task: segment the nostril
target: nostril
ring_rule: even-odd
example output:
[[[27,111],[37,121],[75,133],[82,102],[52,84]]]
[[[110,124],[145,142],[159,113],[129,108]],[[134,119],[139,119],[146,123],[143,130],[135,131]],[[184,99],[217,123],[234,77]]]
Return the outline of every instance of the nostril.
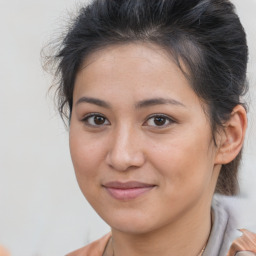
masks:
[[[132,168],[137,168],[141,167],[144,163],[145,162],[145,158],[143,152],[139,151],[135,152],[122,151],[112,151],[108,153],[106,159],[107,164],[112,168],[119,171],[125,171]]]

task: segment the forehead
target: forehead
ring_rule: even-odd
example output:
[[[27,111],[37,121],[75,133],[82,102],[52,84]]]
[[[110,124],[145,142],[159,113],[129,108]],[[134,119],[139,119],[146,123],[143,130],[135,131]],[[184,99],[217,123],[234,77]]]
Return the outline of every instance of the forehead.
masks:
[[[140,59],[151,62],[152,59],[152,65],[153,62],[164,61],[162,60],[168,61],[172,60],[172,55],[163,48],[153,43],[133,42],[134,43],[121,44],[117,44],[106,46],[108,47],[101,48],[89,54],[82,64],[81,69],[82,69],[90,65],[96,61],[116,61],[117,57],[121,60],[127,61],[128,59],[136,61],[138,59]]]
[[[121,105],[126,100],[140,101],[145,99],[168,96],[180,102],[186,101],[188,105],[194,105],[199,104],[202,108],[202,102],[195,93],[184,74],[173,59],[170,53],[157,45],[145,43],[130,43],[132,44],[116,45],[107,47],[93,53],[85,59],[76,77],[73,99],[77,101],[79,97],[84,96],[108,98],[109,101],[119,99]]]
[[[92,84],[96,87],[97,81],[101,83],[102,86],[107,85],[106,89],[111,85],[116,84],[120,86],[127,84],[126,82],[130,81],[130,86],[135,83],[140,88],[151,85],[152,87],[155,82],[154,90],[158,90],[160,84],[175,83],[181,82],[190,87],[189,83],[179,68],[174,61],[170,53],[159,46],[153,44],[139,43],[132,43],[130,44],[109,46],[103,49],[98,50],[87,57],[83,63],[76,77],[75,86],[81,85],[82,84],[88,87]]]

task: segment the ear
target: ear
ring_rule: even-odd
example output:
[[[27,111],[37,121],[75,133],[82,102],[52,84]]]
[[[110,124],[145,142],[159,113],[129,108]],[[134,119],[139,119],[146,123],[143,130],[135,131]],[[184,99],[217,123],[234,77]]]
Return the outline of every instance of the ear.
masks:
[[[245,132],[247,127],[247,116],[246,111],[243,106],[239,105],[237,105],[233,110],[231,114],[230,119],[225,123],[224,127],[224,131],[220,133],[220,136],[217,155],[216,154],[215,164],[226,164],[230,162],[235,159],[236,156],[238,155],[242,148],[245,136]]]

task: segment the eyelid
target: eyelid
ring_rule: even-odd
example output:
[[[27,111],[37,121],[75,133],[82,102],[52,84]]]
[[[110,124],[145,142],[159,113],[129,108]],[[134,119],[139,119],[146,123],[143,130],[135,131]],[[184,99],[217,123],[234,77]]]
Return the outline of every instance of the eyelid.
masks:
[[[89,113],[82,117],[84,118],[81,119],[81,123],[82,122],[86,125],[92,127],[99,128],[106,125],[110,125],[110,123],[108,119],[102,114],[97,112],[91,112],[93,113]],[[105,120],[106,122],[107,120],[108,124],[96,125],[97,124],[93,125],[88,122],[88,120],[90,117],[94,117],[96,116],[103,117]]]
[[[167,119],[169,122],[170,123],[160,126],[156,126],[158,125],[152,126],[148,125],[148,126],[153,127],[157,127],[158,129],[165,128],[169,126],[174,123],[177,123],[177,121],[173,118],[168,115],[160,113],[156,113],[154,114],[150,114],[152,115],[148,116],[146,120],[143,124],[143,126],[146,126],[146,124],[151,118],[160,117]]]

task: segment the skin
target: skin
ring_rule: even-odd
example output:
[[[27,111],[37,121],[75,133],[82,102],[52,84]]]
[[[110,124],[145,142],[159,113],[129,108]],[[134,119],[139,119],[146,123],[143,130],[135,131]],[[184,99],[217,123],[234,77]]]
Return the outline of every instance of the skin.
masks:
[[[70,126],[70,151],[77,179],[82,192],[94,209],[111,227],[115,256],[138,255],[198,255],[207,241],[211,227],[211,202],[221,165],[236,155],[242,142],[231,150],[229,144],[238,141],[234,138],[242,137],[244,130],[239,133],[227,123],[226,133],[219,133],[217,139],[219,146],[214,145],[209,121],[203,108],[203,104],[195,93],[182,73],[165,51],[155,45],[138,43],[109,47],[94,53],[86,59],[82,68],[77,74],[73,97],[73,107]],[[136,181],[154,186],[136,198],[120,200],[112,197],[105,185],[113,181],[123,182]],[[243,110],[234,111],[234,123],[245,122]]]

